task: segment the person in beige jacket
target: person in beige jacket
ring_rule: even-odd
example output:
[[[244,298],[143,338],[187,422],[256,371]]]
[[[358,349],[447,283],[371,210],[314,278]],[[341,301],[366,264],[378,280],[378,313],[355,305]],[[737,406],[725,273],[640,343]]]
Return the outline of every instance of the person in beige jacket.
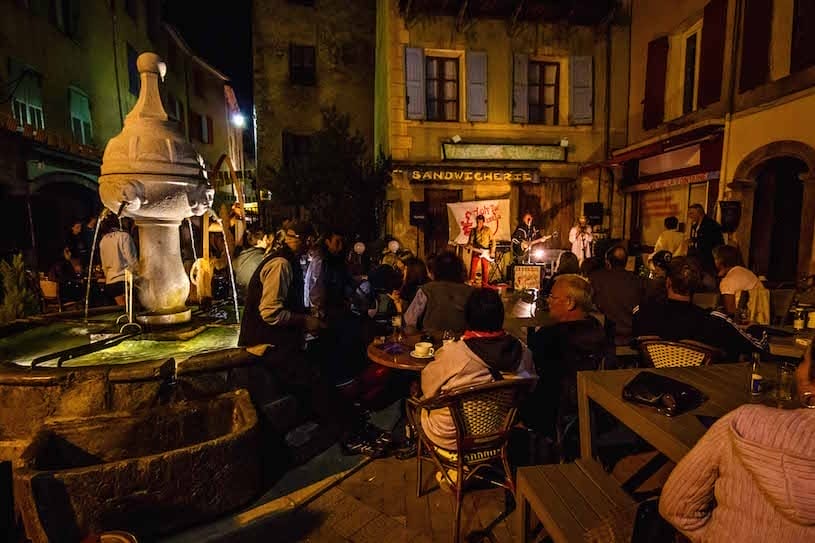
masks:
[[[760,405],[744,405],[718,420],[672,472],[663,490],[659,506],[662,516],[694,542],[761,542],[784,543],[815,541],[815,409],[784,410]],[[815,379],[811,379],[812,351],[810,347],[798,370],[797,378],[802,404],[815,408]]]

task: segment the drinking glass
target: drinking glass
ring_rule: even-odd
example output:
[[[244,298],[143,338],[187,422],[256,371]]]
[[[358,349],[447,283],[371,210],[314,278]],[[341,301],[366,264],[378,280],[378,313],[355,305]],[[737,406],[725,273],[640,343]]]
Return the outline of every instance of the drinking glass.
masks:
[[[453,341],[454,339],[454,335],[452,331],[450,330],[444,330],[442,338],[442,342],[444,346],[445,345]]]
[[[780,401],[788,401],[792,399],[793,383],[794,385],[796,367],[794,364],[786,363],[778,363],[777,372],[776,391],[777,399]]]
[[[402,335],[402,314],[397,314],[392,317],[391,322],[393,329],[393,338],[395,342],[401,343],[403,338]]]

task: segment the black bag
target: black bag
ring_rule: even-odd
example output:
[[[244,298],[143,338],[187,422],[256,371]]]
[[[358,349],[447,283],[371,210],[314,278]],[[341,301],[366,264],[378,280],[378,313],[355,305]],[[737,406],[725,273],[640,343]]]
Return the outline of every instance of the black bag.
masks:
[[[692,386],[668,377],[646,371],[642,371],[624,386],[622,393],[623,399],[631,402],[656,408],[659,412],[669,417],[679,415],[696,408],[708,399],[699,390]]]

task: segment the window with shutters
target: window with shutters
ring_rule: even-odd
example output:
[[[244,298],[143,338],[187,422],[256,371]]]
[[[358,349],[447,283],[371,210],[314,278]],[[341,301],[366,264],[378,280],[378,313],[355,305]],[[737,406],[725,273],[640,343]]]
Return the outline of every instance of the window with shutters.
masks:
[[[306,135],[300,135],[285,131],[282,134],[282,157],[284,166],[291,166],[301,161],[308,156],[311,147],[310,140],[310,136]]]
[[[203,127],[205,123],[205,118],[197,112],[190,110],[189,119],[189,126],[190,138],[191,140],[203,143],[204,141]]]
[[[82,91],[76,88],[69,88],[69,105],[71,128],[74,140],[78,143],[89,145],[92,143],[92,126],[90,106],[88,96]]]
[[[214,139],[213,128],[213,121],[211,117],[207,116],[202,116],[202,124],[201,131],[202,135],[201,142],[205,144],[212,144]]]
[[[773,14],[773,0],[752,0],[744,4],[742,49],[739,70],[739,91],[743,93],[766,83],[770,76],[770,56],[771,34]]]
[[[300,85],[312,86],[316,84],[316,52],[314,46],[297,45],[292,43],[289,50],[289,72],[291,84]]]
[[[167,113],[170,120],[179,123],[179,130],[183,135],[185,131],[184,114],[184,107],[182,102],[172,93],[168,93],[167,98]]]
[[[204,76],[202,72],[199,68],[193,68],[192,73],[193,86],[193,90],[195,95],[201,98],[206,98],[205,81]]]
[[[12,112],[15,119],[21,126],[30,125],[37,129],[45,129],[42,95],[42,76],[30,67],[9,58],[9,74],[13,92],[11,98]]]
[[[559,92],[560,64],[555,62],[542,62],[530,61],[528,67],[528,76],[527,80],[529,123],[534,124],[557,125],[559,121]]]
[[[683,34],[681,39],[682,47],[682,114],[687,114],[697,109],[698,97],[698,91],[700,47],[702,28],[702,22],[701,21]]]
[[[425,60],[426,102],[426,119],[432,121],[459,121],[459,58],[433,57],[428,56]]]
[[[791,72],[797,72],[815,65],[815,3],[811,0],[795,0],[794,9],[792,39],[791,62]]]
[[[69,36],[74,37],[78,34],[78,24],[79,18],[80,0],[50,0],[48,7],[48,13],[50,21],[61,31]]]
[[[134,47],[128,43],[126,47],[127,49],[128,75],[129,91],[133,96],[138,96],[140,85],[140,79],[137,67],[137,62],[138,54]]]

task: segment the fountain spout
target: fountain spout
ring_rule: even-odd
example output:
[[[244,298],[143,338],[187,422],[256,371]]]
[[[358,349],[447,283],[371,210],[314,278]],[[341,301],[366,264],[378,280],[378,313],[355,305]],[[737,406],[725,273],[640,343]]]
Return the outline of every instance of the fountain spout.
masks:
[[[105,150],[100,177],[100,196],[106,208],[118,215],[133,218],[139,230],[140,251],[138,287],[139,301],[150,313],[136,318],[143,323],[165,324],[188,321],[191,313],[185,306],[190,286],[181,259],[178,227],[184,218],[205,213],[211,207],[214,191],[209,182],[202,158],[179,132],[176,123],[169,120],[159,94],[159,79],[163,62],[154,53],[142,53],[137,61],[141,84],[139,97],[132,111],[127,115],[122,132],[110,140]]]

